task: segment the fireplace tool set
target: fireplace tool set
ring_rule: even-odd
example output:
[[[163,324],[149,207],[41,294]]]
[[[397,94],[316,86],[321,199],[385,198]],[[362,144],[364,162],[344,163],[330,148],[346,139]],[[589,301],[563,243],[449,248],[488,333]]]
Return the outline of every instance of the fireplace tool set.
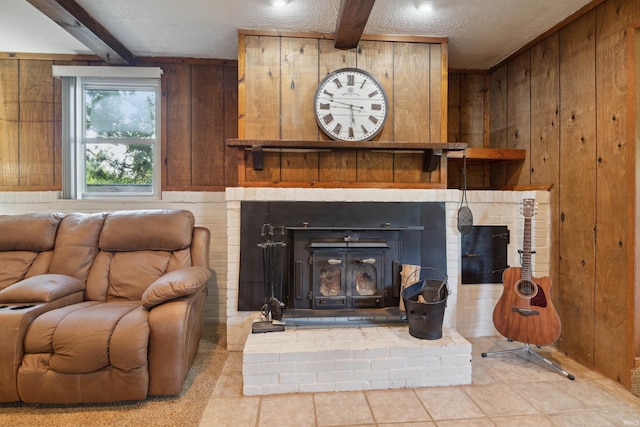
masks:
[[[276,298],[276,290],[278,291],[278,295],[282,295],[284,249],[286,245],[285,240],[285,226],[275,227],[269,223],[262,224],[261,233],[262,242],[257,245],[262,249],[264,286],[265,302],[261,310],[265,320],[263,321],[254,322],[252,326],[252,333],[259,333],[284,331],[284,325],[281,321],[285,305]]]

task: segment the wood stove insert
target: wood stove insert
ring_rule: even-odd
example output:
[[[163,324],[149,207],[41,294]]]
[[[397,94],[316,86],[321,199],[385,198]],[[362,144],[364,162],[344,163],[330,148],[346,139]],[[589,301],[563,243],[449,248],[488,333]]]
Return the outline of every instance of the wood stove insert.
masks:
[[[400,299],[400,272],[402,264],[427,265],[446,271],[445,203],[437,202],[241,202],[240,267],[238,309],[242,311],[257,311],[264,303],[264,282],[262,276],[262,257],[258,246],[261,226],[265,223],[284,228],[286,239],[286,254],[283,264],[283,279],[275,294],[276,298],[286,304],[284,317],[335,317],[352,316],[362,313],[384,316],[391,310],[397,310]]]

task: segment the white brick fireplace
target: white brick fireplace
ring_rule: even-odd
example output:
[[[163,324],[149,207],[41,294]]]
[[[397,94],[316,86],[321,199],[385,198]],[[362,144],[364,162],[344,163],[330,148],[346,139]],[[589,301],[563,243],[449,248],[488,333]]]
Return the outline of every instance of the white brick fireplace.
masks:
[[[227,291],[227,337],[229,350],[242,351],[253,321],[259,313],[238,311],[238,293],[240,249],[240,209],[242,201],[283,201],[404,202],[444,202],[446,207],[447,271],[449,285],[451,289],[444,320],[445,326],[456,330],[465,337],[487,336],[497,334],[493,326],[492,317],[493,309],[502,292],[502,284],[461,285],[461,237],[455,225],[462,192],[458,190],[339,189],[278,188],[253,188],[237,187],[226,189],[228,242]],[[535,198],[537,205],[532,227],[532,245],[536,253],[533,259],[533,274],[538,277],[549,275],[549,194],[545,191],[480,191],[468,191],[469,204],[474,216],[474,225],[506,225],[511,233],[511,242],[508,247],[508,265],[519,266],[518,250],[522,245],[523,219],[520,208],[523,198]]]
[[[245,351],[245,394],[263,394],[292,392],[405,387],[413,386],[462,384],[470,382],[470,345],[463,337],[489,336],[497,334],[492,321],[493,309],[502,292],[502,284],[461,285],[461,236],[457,229],[457,211],[460,205],[461,192],[457,190],[340,189],[272,188],[228,188],[226,192],[228,237],[227,298],[227,340],[229,350]],[[387,331],[367,332],[364,327],[350,332],[325,330],[326,342],[331,341],[333,347],[313,345],[321,332],[295,331],[291,333],[250,334],[252,322],[260,316],[258,312],[238,311],[240,252],[240,213],[242,201],[349,202],[440,202],[445,204],[446,228],[447,273],[450,290],[444,321],[444,337],[438,341],[419,340],[410,336],[406,326],[394,327]],[[534,276],[547,276],[549,271],[549,194],[544,191],[482,191],[468,191],[469,204],[474,216],[474,225],[506,225],[511,233],[507,263],[511,266],[520,266],[518,251],[522,247],[523,219],[520,208],[524,198],[535,198],[537,203],[532,229],[532,247],[536,252],[533,260]],[[410,359],[417,354],[428,355],[434,361],[434,351],[449,355],[436,370],[423,369],[418,377]],[[390,345],[379,345],[370,341],[371,335],[380,334],[392,334],[384,339]],[[332,366],[328,370],[336,370],[339,363],[341,374],[330,381],[326,372],[327,362]],[[448,378],[427,378],[436,372],[447,372]],[[331,338],[331,334],[348,335],[350,339],[340,341]],[[322,358],[333,357],[337,354],[344,356],[338,361],[329,362]],[[365,363],[366,371],[362,371],[362,357],[379,359]],[[393,359],[392,354],[414,355],[400,360]],[[288,353],[279,357],[269,349],[279,349]],[[362,349],[363,344],[368,350],[364,357]],[[353,349],[346,342],[353,342]]]

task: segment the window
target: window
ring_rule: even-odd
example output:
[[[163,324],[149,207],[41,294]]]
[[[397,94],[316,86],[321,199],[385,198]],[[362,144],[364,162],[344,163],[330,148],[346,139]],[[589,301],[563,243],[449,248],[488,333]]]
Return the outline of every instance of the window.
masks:
[[[63,107],[62,124],[63,152],[63,197],[73,199],[135,196],[140,197],[159,197],[160,191],[160,73],[158,68],[101,67],[54,67],[54,76],[61,77],[63,85],[62,103]],[[153,78],[145,76],[158,74]]]

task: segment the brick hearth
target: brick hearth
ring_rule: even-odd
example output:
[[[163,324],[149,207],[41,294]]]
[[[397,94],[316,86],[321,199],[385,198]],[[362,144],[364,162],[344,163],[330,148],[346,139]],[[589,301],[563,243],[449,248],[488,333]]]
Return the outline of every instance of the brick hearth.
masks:
[[[262,395],[304,392],[321,392],[384,389],[471,384],[471,344],[454,330],[445,327],[441,340],[423,340],[412,337],[404,326],[374,327],[295,329],[272,333],[252,334],[247,339],[243,354],[243,395]]]

